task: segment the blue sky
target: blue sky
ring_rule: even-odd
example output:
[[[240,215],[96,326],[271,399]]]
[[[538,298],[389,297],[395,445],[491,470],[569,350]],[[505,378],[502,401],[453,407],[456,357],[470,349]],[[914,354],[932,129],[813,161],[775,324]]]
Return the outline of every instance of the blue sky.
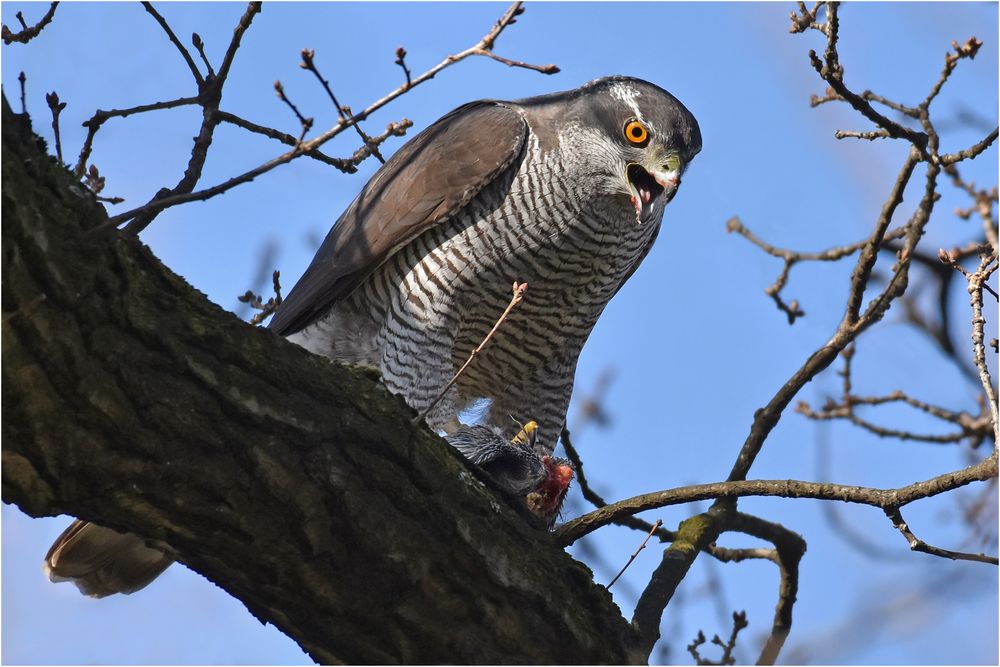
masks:
[[[798,298],[808,315],[791,327],[764,293],[781,266],[724,228],[734,214],[764,239],[786,247],[812,251],[864,238],[908,149],[902,143],[835,141],[835,129],[871,129],[845,105],[809,109],[809,95],[824,89],[808,62],[807,51],[822,48],[822,34],[789,35],[790,3],[536,3],[496,43],[500,55],[536,63],[557,63],[563,72],[550,77],[480,58],[460,63],[371,117],[372,132],[405,115],[418,130],[461,103],[482,97],[515,98],[577,86],[597,76],[619,73],[645,78],[670,90],[698,117],[705,144],[666,214],[659,240],[644,264],[605,311],[579,361],[576,395],[585,395],[607,367],[616,374],[606,399],[612,425],[582,429],[575,440],[595,487],[608,499],[725,477],[757,409],[833,331],[841,315],[850,265],[800,265],[784,294]],[[887,553],[882,560],[864,556],[832,531],[821,502],[746,498],[739,506],[800,532],[809,544],[786,658],[825,663],[997,663],[997,569],[978,563],[953,563],[910,552],[879,510],[838,506],[839,518]],[[82,598],[71,585],[51,585],[41,575],[41,558],[68,518],[31,519],[5,504],[2,516],[2,660],[7,663],[308,663],[292,641],[249,616],[240,603],[198,575],[178,565],[137,595],[95,601]],[[415,74],[477,41],[506,8],[496,3],[267,3],[245,38],[224,95],[224,109],[295,134],[298,123],[272,93],[275,78],[321,130],[337,119],[319,86],[298,67],[300,49],[314,47],[318,64],[344,103],[359,109],[401,82],[393,51],[402,43]],[[237,310],[236,296],[254,285],[260,247],[271,242],[287,289],[304,269],[322,235],[377,167],[370,161],[351,177],[313,161],[299,160],[215,199],[166,211],[142,236],[164,262],[223,307]],[[179,55],[138,3],[66,3],[37,40],[1,50],[3,90],[17,110],[17,72],[26,71],[29,110],[39,133],[51,138],[44,93],[56,90],[64,102],[62,140],[67,161],[74,160],[86,132],[79,125],[98,108],[119,108],[193,94],[191,77]],[[946,150],[963,149],[997,125],[997,5],[993,3],[850,3],[841,9],[841,58],[849,85],[916,104],[938,77],[949,42],[975,35],[985,42],[976,60],[963,62],[932,109],[944,120],[972,111],[980,119],[942,134]],[[752,477],[816,479],[817,455],[827,452],[832,481],[894,487],[964,466],[968,452],[958,447],[880,440],[838,423],[819,426],[789,411],[772,435],[752,472]],[[746,609],[751,624],[740,639],[739,659],[752,660],[772,616],[778,576],[770,562],[720,565],[702,557],[685,581],[663,624],[671,653],[653,658],[690,663],[684,647],[698,632],[728,634],[732,609]],[[125,197],[124,211],[179,180],[201,115],[189,108],[109,121],[98,136],[92,160],[107,178],[106,194]],[[901,388],[928,402],[975,412],[976,389],[894,311],[857,346],[855,384],[859,393],[878,394]],[[243,3],[167,3],[158,6],[180,37],[199,32],[212,63],[219,64]],[[214,184],[283,152],[275,142],[221,126],[201,183]],[[606,583],[642,540],[637,533],[611,526],[573,549]],[[906,517],[920,537],[956,549],[965,536],[954,497],[914,505]],[[930,251],[971,239],[979,228],[948,213],[967,201],[946,186],[925,240]],[[613,592],[626,615],[659,558],[655,547],[643,552]],[[982,186],[998,182],[996,146],[962,171]],[[832,369],[805,388],[799,398],[819,404],[840,387]],[[911,412],[887,410],[876,418],[917,430],[937,428]],[[0,15],[12,27],[19,9],[31,24],[48,6],[4,2]],[[695,510],[679,506],[647,514],[671,527]],[[330,154],[348,155],[357,147],[352,132],[328,146]],[[956,285],[955,316],[967,323],[965,289]],[[898,215],[912,212],[922,178],[916,178]],[[724,602],[706,592],[715,577],[723,583]],[[751,545],[752,540],[729,534],[725,546]]]

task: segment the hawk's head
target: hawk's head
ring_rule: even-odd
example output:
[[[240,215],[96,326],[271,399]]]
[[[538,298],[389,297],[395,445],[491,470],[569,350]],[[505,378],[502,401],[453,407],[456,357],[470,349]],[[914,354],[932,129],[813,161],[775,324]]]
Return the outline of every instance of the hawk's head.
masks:
[[[520,101],[530,115],[544,122],[531,124],[545,145],[547,130],[539,127],[542,123],[557,134],[558,142],[574,162],[566,168],[574,171],[587,191],[620,197],[634,208],[636,221],[640,224],[659,219],[665,206],[675,195],[684,172],[702,146],[700,130],[695,117],[670,93],[651,83],[631,77],[615,76],[594,80],[575,90]]]

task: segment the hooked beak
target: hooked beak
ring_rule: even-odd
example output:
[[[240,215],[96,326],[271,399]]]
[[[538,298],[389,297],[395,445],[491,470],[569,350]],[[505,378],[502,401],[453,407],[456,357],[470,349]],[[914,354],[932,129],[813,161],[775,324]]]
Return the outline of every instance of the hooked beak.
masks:
[[[649,171],[638,163],[629,163],[626,168],[626,179],[628,183],[632,202],[636,212],[637,223],[641,225],[652,218],[654,205],[660,197],[665,197],[665,203],[669,202],[676,193],[681,178],[677,171]]]

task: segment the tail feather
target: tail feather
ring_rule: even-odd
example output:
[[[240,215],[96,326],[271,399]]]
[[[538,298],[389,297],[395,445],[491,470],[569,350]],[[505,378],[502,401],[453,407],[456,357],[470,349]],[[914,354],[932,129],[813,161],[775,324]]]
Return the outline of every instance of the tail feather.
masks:
[[[161,551],[147,546],[142,538],[135,535],[122,533],[77,519],[53,543],[45,557],[43,570],[52,582],[72,581],[84,595],[98,598],[117,593],[128,594],[144,588],[174,561]]]

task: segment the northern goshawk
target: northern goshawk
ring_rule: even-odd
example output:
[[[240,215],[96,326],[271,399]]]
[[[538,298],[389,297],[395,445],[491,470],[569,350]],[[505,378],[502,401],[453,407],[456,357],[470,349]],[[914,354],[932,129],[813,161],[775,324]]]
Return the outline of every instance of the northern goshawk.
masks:
[[[450,433],[460,428],[459,413],[485,403],[485,422],[510,431],[514,419],[539,422],[536,445],[543,454],[553,450],[566,417],[579,352],[604,308],[647,254],[658,232],[664,208],[677,191],[683,173],[701,147],[700,129],[693,115],[668,92],[644,80],[619,76],[598,79],[574,90],[509,102],[488,100],[469,103],[444,116],[400,149],[375,175],[332,228],[309,267],[277,311],[269,328],[318,354],[378,369],[389,389],[404,396],[409,405],[422,413],[486,336],[509,301],[512,282],[529,283],[529,293],[443,399],[427,414],[429,426]]]
[[[579,353],[603,309],[648,253],[658,233],[665,206],[674,197],[684,172],[701,147],[700,129],[693,115],[668,92],[643,80],[618,76],[598,79],[573,90],[514,101],[476,101],[450,112],[407,143],[378,171],[334,225],[309,267],[275,314],[269,329],[321,355],[378,369],[386,385],[420,413],[426,411],[505,310],[513,282],[529,283],[530,292],[450,390],[426,415],[429,426],[445,432],[460,451],[510,487],[531,479],[536,488],[509,488],[546,513],[555,512],[572,475],[570,467],[549,457],[564,424]],[[46,558],[46,569],[54,580],[69,579],[94,597],[140,589],[172,562],[139,538],[77,520],[55,543]],[[506,443],[513,419],[538,422],[530,456]],[[485,426],[462,426],[460,413],[481,406]]]

